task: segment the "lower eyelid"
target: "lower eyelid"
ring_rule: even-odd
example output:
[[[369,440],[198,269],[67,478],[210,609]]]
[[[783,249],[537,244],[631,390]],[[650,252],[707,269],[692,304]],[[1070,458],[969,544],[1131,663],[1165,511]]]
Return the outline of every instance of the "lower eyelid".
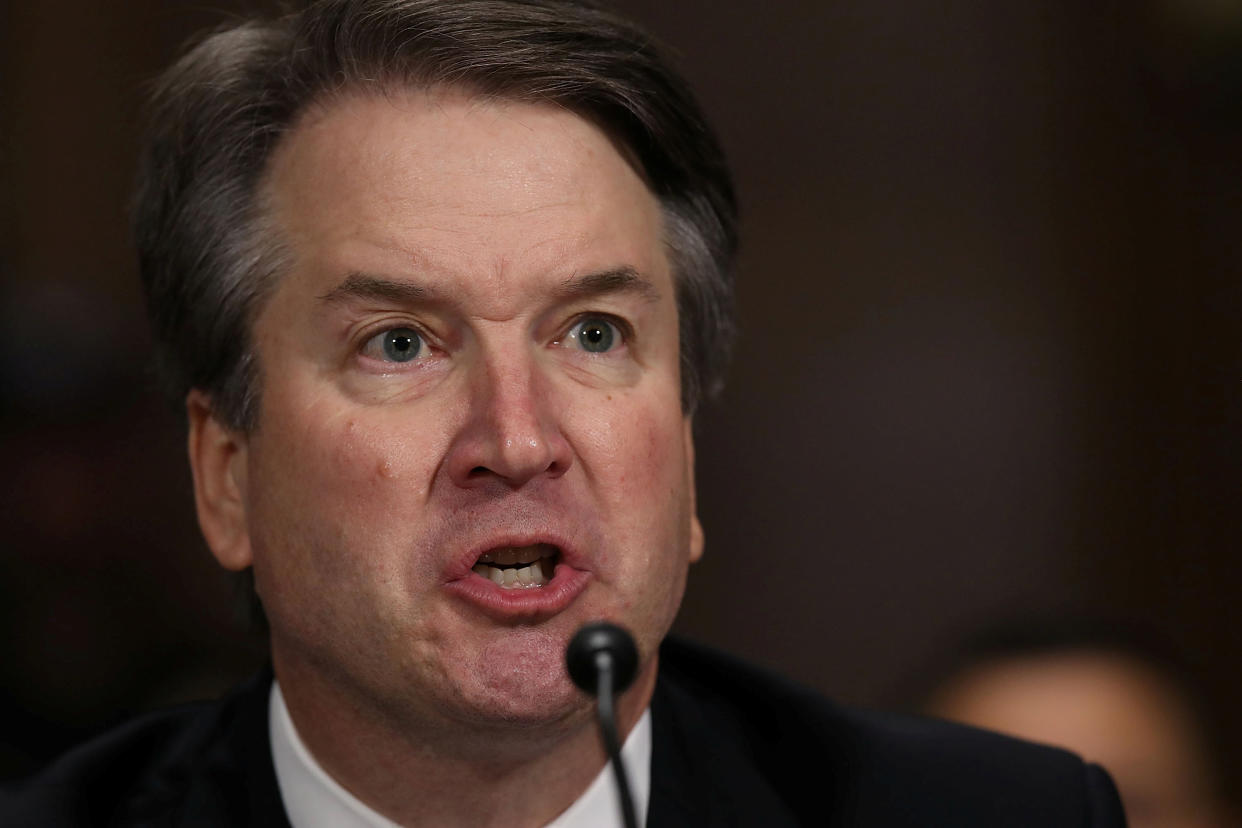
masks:
[[[423,381],[419,378],[428,378],[437,373],[446,365],[443,361],[432,357],[421,357],[405,362],[399,362],[371,357],[364,354],[358,354],[353,359],[351,371],[372,377],[401,377],[408,381]]]

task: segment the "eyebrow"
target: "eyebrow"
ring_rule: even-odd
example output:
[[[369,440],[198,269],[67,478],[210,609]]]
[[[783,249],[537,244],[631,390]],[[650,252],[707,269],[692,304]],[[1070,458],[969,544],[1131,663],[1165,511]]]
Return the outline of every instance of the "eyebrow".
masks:
[[[319,298],[323,303],[332,303],[362,299],[381,300],[400,303],[411,303],[428,301],[432,294],[427,288],[414,283],[377,276],[359,272],[351,272],[341,284]]]
[[[560,284],[555,291],[557,298],[563,301],[585,298],[598,295],[622,293],[631,293],[650,303],[658,301],[660,294],[656,287],[635,269],[627,265],[618,268],[571,277]]]
[[[633,267],[623,266],[616,268],[569,277],[554,289],[554,296],[561,301],[572,301],[605,294],[632,293],[649,302],[659,301],[659,290]],[[334,303],[352,300],[378,300],[406,304],[433,301],[437,292],[416,283],[359,272],[351,272],[341,284],[318,298],[325,303]]]

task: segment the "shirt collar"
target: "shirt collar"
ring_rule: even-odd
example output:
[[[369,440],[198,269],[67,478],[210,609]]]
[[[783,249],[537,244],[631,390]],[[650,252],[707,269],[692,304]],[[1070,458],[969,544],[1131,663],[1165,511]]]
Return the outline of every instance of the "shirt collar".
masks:
[[[396,824],[376,812],[345,789],[322,768],[304,745],[289,714],[278,683],[273,680],[269,703],[269,728],[274,768],[282,800],[292,828],[400,828]],[[617,794],[610,767],[606,765],[579,798],[545,828],[618,828],[622,825]],[[650,709],[646,709],[622,746],[622,758],[628,773],[638,824],[644,824],[649,800],[652,741]]]

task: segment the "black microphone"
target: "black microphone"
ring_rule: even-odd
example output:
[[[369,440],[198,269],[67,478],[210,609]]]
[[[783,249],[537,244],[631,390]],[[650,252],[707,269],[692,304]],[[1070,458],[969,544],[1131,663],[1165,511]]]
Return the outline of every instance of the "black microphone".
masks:
[[[566,662],[569,674],[576,686],[597,697],[597,716],[603,742],[613,770],[621,806],[623,821],[626,828],[637,828],[634,806],[625,770],[620,758],[620,747],[615,717],[614,698],[628,687],[637,674],[638,652],[632,636],[623,628],[607,622],[593,622],[582,627],[571,640],[566,650]]]

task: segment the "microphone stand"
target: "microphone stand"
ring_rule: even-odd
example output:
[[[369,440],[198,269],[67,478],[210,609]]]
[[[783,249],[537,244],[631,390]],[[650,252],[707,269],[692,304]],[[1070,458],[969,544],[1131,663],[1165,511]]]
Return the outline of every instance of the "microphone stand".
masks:
[[[572,639],[566,653],[566,660],[570,675],[576,685],[597,698],[596,712],[603,744],[612,767],[625,828],[637,828],[637,820],[627,775],[620,754],[620,745],[615,716],[615,697],[632,682],[637,670],[637,651],[631,636],[619,627],[603,622],[583,626]]]

